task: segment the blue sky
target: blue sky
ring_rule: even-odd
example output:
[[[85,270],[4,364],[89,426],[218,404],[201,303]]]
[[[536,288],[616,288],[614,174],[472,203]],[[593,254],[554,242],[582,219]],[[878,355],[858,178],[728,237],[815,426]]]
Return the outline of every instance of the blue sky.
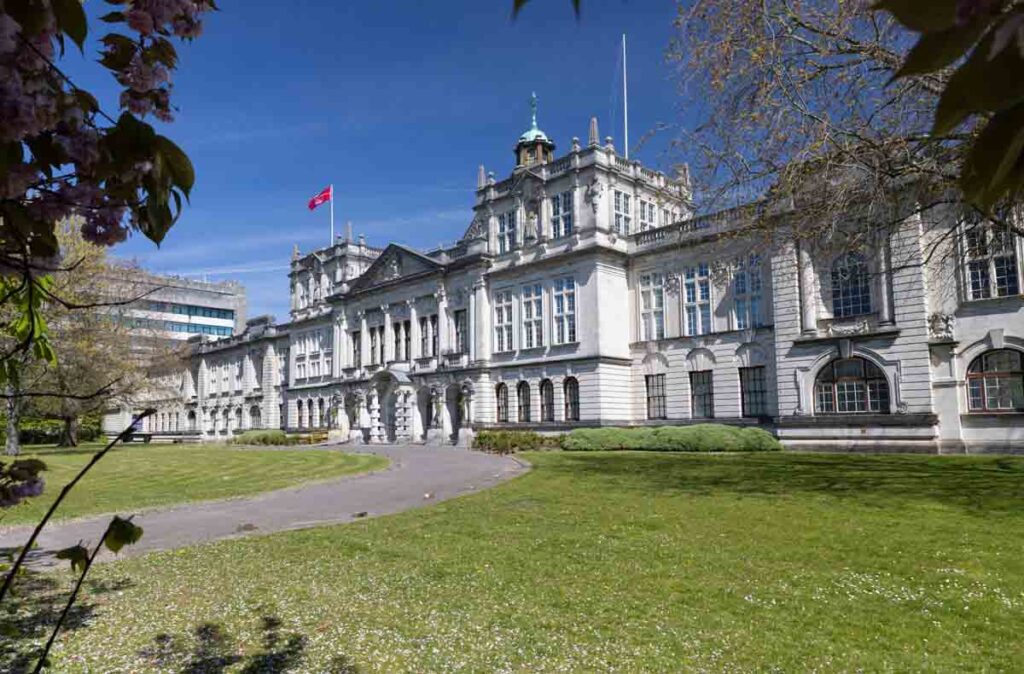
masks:
[[[374,245],[394,241],[425,249],[458,239],[470,221],[477,166],[482,163],[500,178],[513,168],[512,144],[529,125],[528,99],[533,90],[539,96],[539,124],[564,152],[573,135],[586,139],[589,116],[598,115],[602,136],[612,135],[621,148],[622,120],[617,63],[621,32],[628,34],[631,145],[660,123],[678,123],[680,97],[663,54],[672,34],[674,4],[667,0],[585,0],[581,21],[574,20],[569,0],[533,0],[513,23],[510,18],[511,0],[480,0],[371,2],[218,0],[222,10],[209,18],[202,38],[180,48],[181,61],[173,97],[181,112],[166,131],[191,156],[198,176],[191,203],[160,249],[139,236],[114,249],[116,255],[137,259],[153,271],[241,281],[249,291],[250,316],[268,312],[285,321],[288,303],[286,270],[293,244],[306,251],[329,242],[327,206],[310,213],[305,202],[329,182],[336,188],[335,220],[339,233],[347,220]],[[83,57],[69,52],[65,65],[78,83],[97,92],[106,110],[116,110],[116,85],[100,67],[88,62],[98,51],[94,43]],[[657,137],[633,155],[651,166],[668,168],[667,137]],[[94,15],[109,6],[94,1],[86,4]]]

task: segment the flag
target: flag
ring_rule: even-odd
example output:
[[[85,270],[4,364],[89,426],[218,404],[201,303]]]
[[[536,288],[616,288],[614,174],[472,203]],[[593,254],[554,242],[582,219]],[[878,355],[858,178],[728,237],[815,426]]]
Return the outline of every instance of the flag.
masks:
[[[333,186],[328,186],[312,198],[308,203],[309,210],[313,210],[320,205],[333,199]]]

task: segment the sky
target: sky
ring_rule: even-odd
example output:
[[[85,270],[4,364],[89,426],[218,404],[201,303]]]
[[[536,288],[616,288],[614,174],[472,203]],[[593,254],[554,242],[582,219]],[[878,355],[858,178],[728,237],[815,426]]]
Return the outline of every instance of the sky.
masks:
[[[478,166],[482,164],[500,180],[513,169],[513,144],[529,126],[529,96],[535,91],[539,102],[538,125],[557,143],[556,157],[567,150],[574,135],[586,141],[589,117],[598,116],[601,136],[611,135],[622,148],[621,33],[627,33],[631,155],[650,166],[667,171],[673,160],[665,151],[670,136],[664,132],[637,148],[639,139],[660,125],[680,122],[679,91],[665,58],[676,8],[670,0],[584,0],[580,21],[574,17],[569,0],[532,0],[512,22],[510,0],[487,0],[338,2],[325,0],[217,0],[221,10],[208,18],[201,38],[179,46],[180,66],[174,78],[173,102],[180,109],[174,123],[158,130],[175,140],[193,160],[197,180],[189,206],[159,248],[139,235],[114,248],[114,255],[136,260],[151,271],[215,280],[235,279],[247,287],[250,316],[269,313],[284,321],[288,310],[288,265],[294,244],[305,252],[330,243],[328,206],[309,212],[305,203],[328,184],[335,185],[335,226],[340,235],[347,221],[374,246],[393,241],[423,249],[458,240],[470,222]],[[63,64],[76,83],[97,94],[105,110],[116,111],[117,84],[95,61],[99,46],[91,41],[83,57],[70,49]],[[97,0],[86,4],[93,18],[110,7]],[[106,26],[92,21],[93,41]]]

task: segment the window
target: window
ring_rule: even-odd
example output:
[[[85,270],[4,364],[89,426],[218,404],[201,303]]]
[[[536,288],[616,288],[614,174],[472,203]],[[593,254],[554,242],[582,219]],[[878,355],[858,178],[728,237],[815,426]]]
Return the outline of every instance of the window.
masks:
[[[430,316],[431,340],[430,344],[431,348],[430,355],[435,357],[438,353],[439,347],[438,317],[436,313]]]
[[[525,381],[521,381],[517,387],[518,419],[519,423],[527,423],[531,421],[531,411],[530,388],[529,383]]]
[[[307,414],[307,428],[314,428],[314,404],[312,399],[308,399],[306,404]]]
[[[352,363],[354,368],[361,368],[362,364],[361,343],[361,331],[351,331],[352,355]]]
[[[563,386],[564,400],[564,419],[567,421],[578,421],[580,417],[579,398],[579,387],[578,380],[572,376],[565,379]]]
[[[411,320],[405,320],[403,324],[404,346],[404,355],[406,360],[412,360],[411,343]]]
[[[566,277],[553,280],[553,314],[555,335],[554,344],[560,344],[573,343],[577,341],[576,324],[576,313],[575,282],[573,277]]]
[[[644,231],[657,226],[656,219],[656,213],[655,204],[638,198],[639,214],[639,231]]]
[[[554,408],[553,387],[552,382],[548,379],[543,379],[540,385],[541,409],[541,422],[548,422],[554,421]]]
[[[298,400],[296,404],[297,412],[297,426],[302,429],[304,420],[303,413],[303,404],[301,400]]]
[[[467,315],[466,310],[456,310],[453,315],[454,319],[455,345],[455,353],[461,354],[467,352]]]
[[[499,231],[498,232],[498,241],[499,253],[505,253],[513,250],[516,246],[516,211],[509,211],[498,216]]]
[[[714,418],[713,372],[709,370],[704,371],[695,371],[690,373],[692,418]]]
[[[522,348],[527,349],[543,346],[543,287],[539,284],[531,284],[522,287],[522,312],[523,334]]]
[[[262,427],[260,407],[256,406],[252,406],[250,409],[250,428],[258,429]]]
[[[393,345],[394,359],[397,361],[402,361],[406,360],[406,356],[403,351],[404,341],[401,330],[403,325],[401,321],[393,322],[392,328],[393,334]]]
[[[640,275],[641,321],[641,341],[659,340],[665,338],[664,313],[664,276],[660,273],[648,273]]]
[[[318,400],[317,409],[317,427],[323,427],[324,425],[325,402],[322,398]]]
[[[742,258],[738,260],[733,280],[735,328],[741,330],[761,326],[761,291],[762,287],[760,263],[759,257],[753,255],[746,261]]]
[[[739,368],[742,409],[742,417],[762,417],[767,415],[765,367],[760,366],[756,367]]]
[[[499,383],[496,387],[497,420],[500,423],[504,423],[508,422],[508,387],[503,383]]]
[[[574,229],[574,221],[573,192],[569,190],[555,195],[551,198],[552,210],[552,237],[555,238],[571,235]]]
[[[371,365],[376,365],[381,363],[380,352],[381,330],[375,327],[369,328],[370,342],[370,353],[371,357],[370,361]]]
[[[513,342],[512,311],[513,300],[511,291],[503,291],[495,294],[495,303],[494,307],[495,317],[495,335],[494,350],[499,353],[513,351]]]
[[[419,319],[420,341],[420,358],[430,357],[430,348],[431,341],[429,331],[429,320],[427,316],[421,316]]]
[[[818,375],[815,385],[815,399],[816,411],[823,414],[872,413],[889,414],[889,390],[886,378],[879,368],[863,358],[854,357],[834,360],[824,367]]]
[[[647,419],[663,419],[667,418],[666,409],[665,384],[665,374],[658,374],[656,375],[645,375],[647,411]]]
[[[974,300],[1015,295],[1020,293],[1019,273],[1015,235],[1008,230],[992,225],[977,224],[965,233],[965,246],[967,270],[968,296],[970,300]]]
[[[993,412],[1024,411],[1024,367],[1022,367],[1022,353],[1013,350],[1004,349],[987,352],[975,359],[969,366],[967,376],[969,410],[973,412]]]
[[[708,264],[702,263],[694,267],[687,267],[684,272],[684,308],[686,335],[693,336],[707,334],[712,332],[710,285],[710,269]]]
[[[833,262],[831,273],[833,316],[839,318],[863,315],[871,312],[871,281],[868,266],[863,255],[855,252],[849,252],[842,255]]]
[[[613,201],[614,207],[614,220],[613,229],[616,233],[623,234],[629,234],[631,230],[632,211],[631,204],[631,195],[614,189]]]

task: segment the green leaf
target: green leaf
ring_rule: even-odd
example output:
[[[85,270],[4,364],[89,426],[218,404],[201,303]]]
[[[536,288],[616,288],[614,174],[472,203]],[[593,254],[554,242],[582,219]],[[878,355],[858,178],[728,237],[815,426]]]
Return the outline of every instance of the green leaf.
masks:
[[[893,79],[936,71],[950,65],[963,55],[982,35],[987,25],[986,21],[978,19],[966,26],[954,26],[944,30],[924,33],[908,54],[900,70],[894,75]]]
[[[59,28],[72,39],[82,51],[88,28],[86,15],[80,0],[51,0],[51,5]]]
[[[194,184],[195,178],[193,166],[187,155],[171,140],[163,136],[156,136],[156,143],[157,150],[163,158],[169,168],[174,184],[181,189],[187,199]]]
[[[988,210],[1004,196],[1024,187],[1024,102],[1007,111],[994,115],[976,139],[964,163],[961,175],[961,186],[968,201],[983,210]]]
[[[103,543],[112,552],[117,553],[126,545],[130,545],[135,543],[141,539],[143,532],[142,528],[132,523],[130,520],[115,516],[108,527]]]
[[[84,571],[88,563],[89,553],[87,549],[80,543],[76,545],[59,551],[55,555],[57,559],[66,560],[70,561],[72,570]]]
[[[872,9],[888,11],[902,24],[911,30],[917,32],[926,32],[943,30],[953,25],[956,19],[956,12],[957,0],[881,0],[872,6]]]
[[[119,11],[115,11],[104,15],[100,17],[100,20],[109,23],[117,23],[126,21],[126,16],[123,12]]]
[[[111,70],[121,70],[128,66],[137,49],[136,43],[129,38],[123,35],[112,33],[105,36],[101,41],[107,47],[99,61],[104,66]]]
[[[973,113],[986,112],[996,112],[1010,107],[1024,98],[1024,61],[1018,49],[1005,49],[990,60],[988,56],[993,38],[991,32],[975,47],[967,61],[959,67],[950,79],[937,104],[932,133],[939,136],[947,134]]]

